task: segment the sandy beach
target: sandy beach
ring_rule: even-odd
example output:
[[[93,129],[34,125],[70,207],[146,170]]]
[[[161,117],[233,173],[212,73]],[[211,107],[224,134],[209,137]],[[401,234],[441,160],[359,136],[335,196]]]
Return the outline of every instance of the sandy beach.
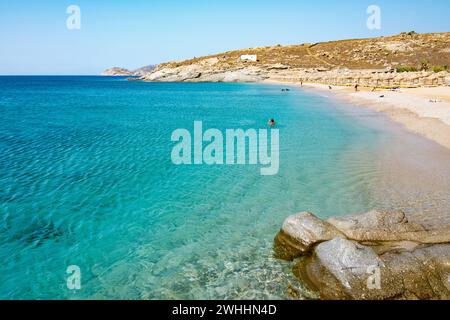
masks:
[[[390,147],[379,154],[377,160],[382,171],[389,173],[376,183],[377,189],[372,191],[383,197],[390,197],[389,203],[395,203],[394,207],[407,213],[410,219],[433,228],[437,227],[442,223],[448,223],[450,218],[447,214],[448,203],[439,203],[436,197],[431,202],[427,202],[432,194],[438,195],[443,199],[447,199],[449,158],[450,152],[450,87],[430,87],[401,89],[397,90],[381,89],[374,90],[367,87],[358,88],[358,93],[353,87],[331,86],[331,91],[328,85],[308,83],[304,83],[301,88],[332,99],[336,99],[357,108],[365,108],[378,112],[394,122],[391,124],[371,118],[370,123],[375,126],[383,126],[383,130],[393,133]],[[280,86],[281,82],[269,82]]]
[[[359,88],[357,93],[353,87],[333,86],[331,91],[327,85],[307,83],[303,85],[303,88],[315,90],[322,93],[331,94],[336,98],[345,100],[362,107],[367,107],[386,114],[394,121],[399,123],[409,130],[426,137],[450,149],[450,87],[411,88],[394,90],[382,89],[376,89],[374,92],[372,88]]]

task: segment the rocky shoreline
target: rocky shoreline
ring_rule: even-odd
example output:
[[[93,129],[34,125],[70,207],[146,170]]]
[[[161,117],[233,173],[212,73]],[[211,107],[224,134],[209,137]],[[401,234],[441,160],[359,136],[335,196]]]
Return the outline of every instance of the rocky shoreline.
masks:
[[[289,66],[280,64],[266,65],[242,65],[231,68],[221,66],[219,58],[210,58],[194,64],[173,67],[169,66],[157,68],[154,72],[142,76],[139,80],[155,82],[260,82],[267,81],[293,83],[319,83],[332,85],[349,86],[356,85],[381,88],[408,87],[439,86],[450,85],[450,73],[446,71],[438,72],[427,71],[413,72],[397,72],[391,69],[371,70],[351,70],[344,68],[333,69],[323,68],[313,68],[309,69],[299,68],[293,68]]]
[[[331,85],[356,85],[374,87],[413,87],[450,85],[450,74],[448,70],[450,58],[450,32],[440,33],[418,34],[414,32],[405,32],[394,36],[363,39],[353,39],[316,43],[305,43],[297,45],[280,45],[242,49],[192,59],[162,63],[154,68],[141,68],[139,73],[133,72],[120,68],[113,68],[105,71],[105,75],[131,73],[141,76],[139,80],[157,82],[260,82],[264,81],[321,83]]]
[[[331,218],[325,221],[308,212],[304,212],[288,217],[274,240],[274,251],[277,258],[293,262],[293,272],[308,288],[319,295],[321,299],[373,299],[382,300],[405,299],[450,299],[450,226],[436,222],[434,226],[422,224],[418,220],[411,219],[403,212],[372,211],[367,213]]]
[[[298,45],[258,47],[225,52],[210,56],[181,61],[176,61],[160,64],[151,72],[142,75],[141,80],[146,81],[173,82],[263,82],[261,81],[320,83],[330,85],[356,85],[382,88],[405,87],[441,86],[450,85],[450,74],[448,70],[450,55],[449,47],[450,33],[419,34],[410,32],[392,36],[367,39],[353,39],[310,44],[306,43]]]

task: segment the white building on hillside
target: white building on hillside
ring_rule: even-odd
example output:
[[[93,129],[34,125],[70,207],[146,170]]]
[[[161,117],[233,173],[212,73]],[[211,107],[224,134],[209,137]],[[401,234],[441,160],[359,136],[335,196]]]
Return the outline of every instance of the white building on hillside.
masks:
[[[243,61],[248,61],[257,62],[257,55],[241,55],[240,59]]]

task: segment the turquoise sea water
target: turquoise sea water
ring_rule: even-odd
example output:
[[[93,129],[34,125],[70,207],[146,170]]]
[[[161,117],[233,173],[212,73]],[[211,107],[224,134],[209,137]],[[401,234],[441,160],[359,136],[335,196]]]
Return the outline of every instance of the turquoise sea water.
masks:
[[[373,156],[389,139],[389,135],[367,125],[341,110],[328,99],[295,89],[283,94],[280,86],[245,84],[197,84],[129,82],[122,78],[94,77],[0,77],[0,299],[58,299],[89,298],[134,299],[287,298],[287,286],[302,287],[290,274],[290,265],[272,258],[272,240],[287,215],[307,209],[324,217],[373,209],[379,202],[371,192],[373,179],[379,173]],[[276,118],[280,132],[280,172],[274,176],[260,176],[259,166],[174,166],[171,161],[171,132],[178,128],[192,129],[194,120],[201,120],[205,128],[232,129],[265,128],[268,118]],[[66,285],[66,267],[77,264],[81,270],[81,291],[69,290]]]

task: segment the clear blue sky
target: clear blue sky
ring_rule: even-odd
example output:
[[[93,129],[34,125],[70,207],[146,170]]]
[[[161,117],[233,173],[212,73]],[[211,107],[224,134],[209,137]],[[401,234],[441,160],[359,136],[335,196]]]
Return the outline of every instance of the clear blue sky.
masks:
[[[99,74],[103,69],[113,66],[121,66],[132,69],[145,65],[205,55],[235,49],[265,45],[301,43],[396,34],[403,31],[432,32],[450,32],[450,0],[368,0],[276,0],[271,1],[261,0],[122,0],[39,0],[0,0],[0,74]],[[377,4],[382,10],[382,30],[369,30],[366,26],[367,6]],[[66,10],[73,3],[81,8],[81,29],[69,31],[66,26],[67,15]]]

